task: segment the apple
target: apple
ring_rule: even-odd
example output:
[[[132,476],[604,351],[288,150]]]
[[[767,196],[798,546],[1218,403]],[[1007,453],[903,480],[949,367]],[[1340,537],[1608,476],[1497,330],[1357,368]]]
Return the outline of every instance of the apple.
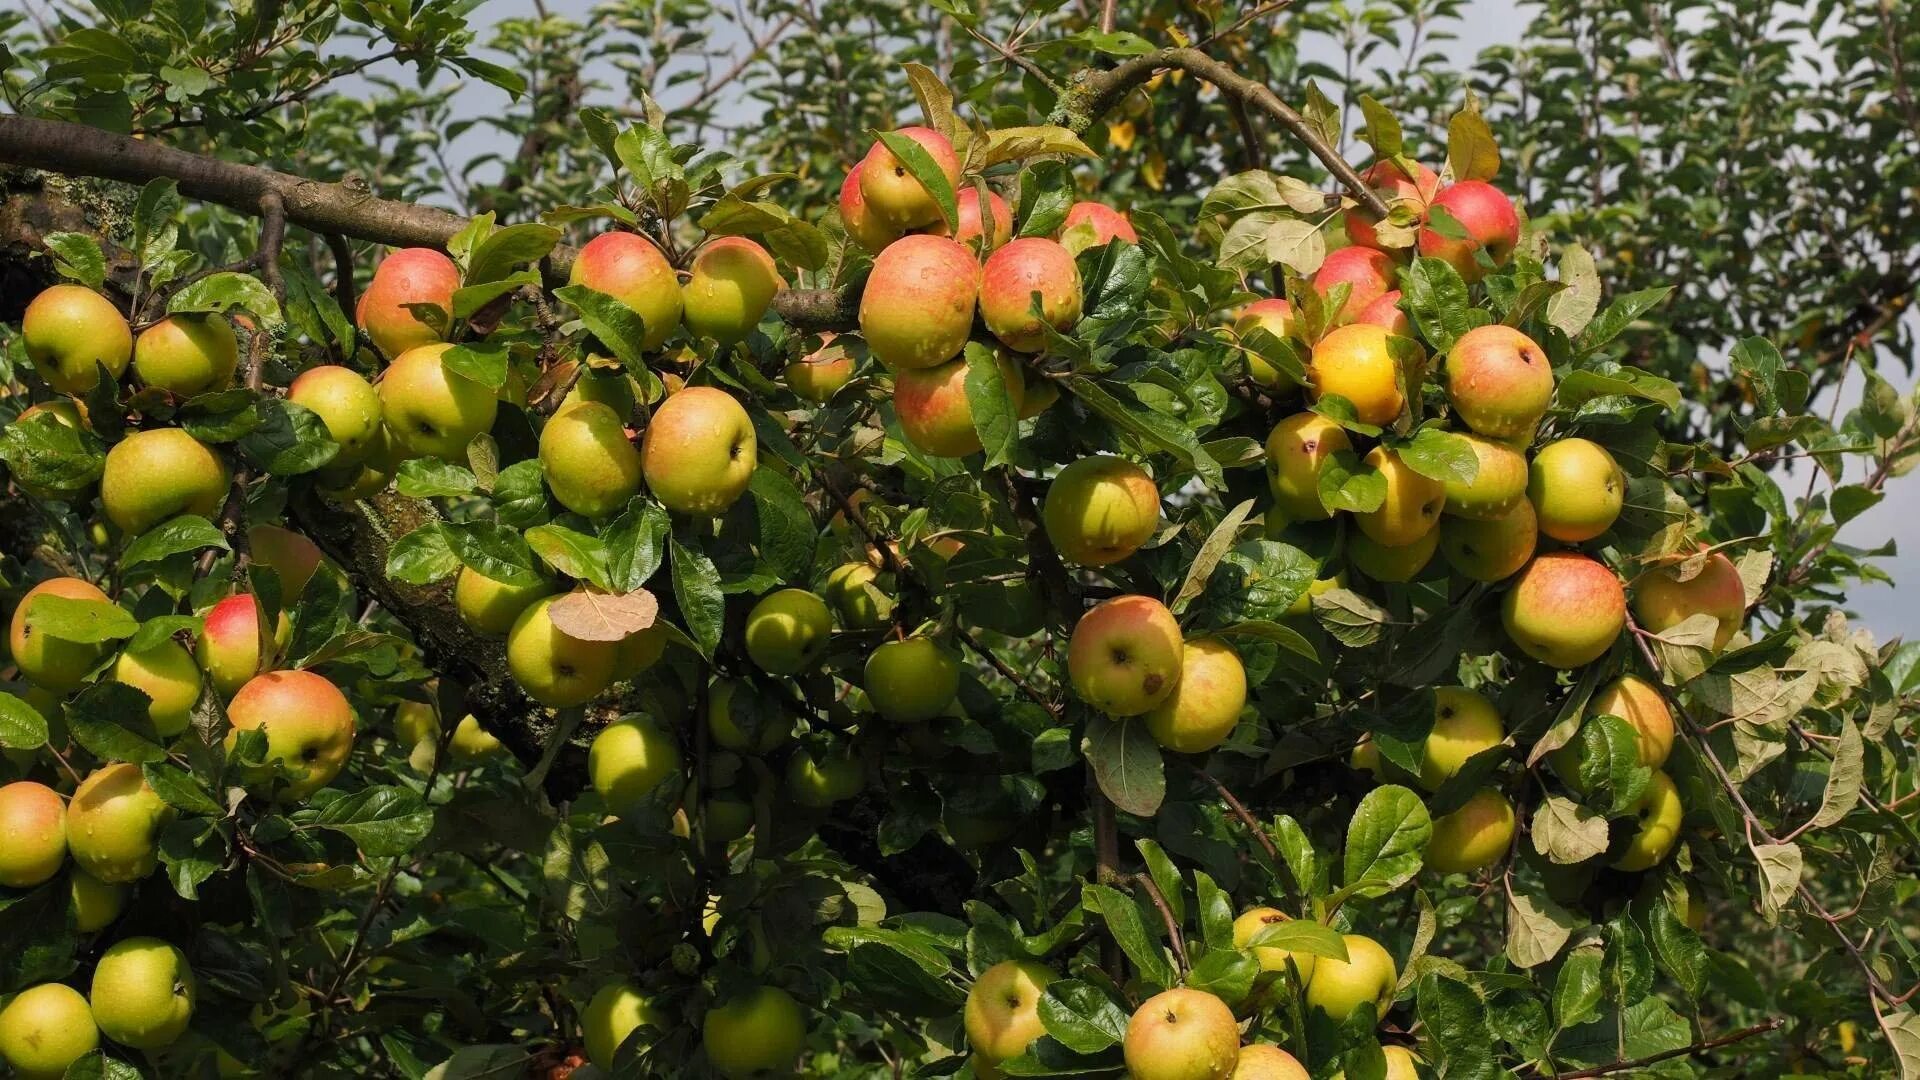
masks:
[[[983,450],[966,389],[968,363],[962,356],[932,368],[902,369],[894,375],[893,408],[908,441],[925,453],[936,457],[962,457]],[[1017,412],[1024,396],[1024,378],[1019,364],[1003,349],[994,357]]]
[[[937,366],[959,355],[968,338],[979,293],[980,266],[966,246],[948,238],[916,233],[891,244],[876,257],[862,294],[858,314],[859,327],[872,355],[893,371]]]
[[[1436,791],[1474,756],[1501,743],[1505,736],[1503,721],[1495,705],[1483,695],[1469,688],[1456,686],[1436,688],[1434,692],[1434,720],[1423,746],[1420,776],[1420,784],[1430,791]]]
[[[702,1043],[710,1065],[728,1080],[742,1080],[755,1074],[788,1072],[803,1048],[807,1031],[802,1007],[783,989],[762,985],[709,1009],[702,1024]]]
[[[1333,516],[1320,500],[1318,474],[1335,453],[1351,449],[1348,433],[1335,421],[1317,413],[1300,412],[1278,422],[1266,441],[1266,472],[1276,507],[1289,519],[1295,521],[1325,520]]]
[[[825,601],[814,593],[799,588],[786,588],[774,592],[760,599],[750,613],[744,627],[744,642],[749,657],[764,670],[777,675],[793,675],[816,668],[830,641],[833,622]]]
[[[359,296],[354,319],[383,356],[391,361],[412,348],[444,341],[446,328],[420,316],[410,305],[427,304],[440,308],[441,318],[452,319],[454,291],[460,287],[459,269],[442,251],[416,247],[395,251],[380,262],[366,290]]]
[[[1344,1022],[1355,1009],[1370,1005],[1376,1019],[1386,1014],[1395,995],[1399,975],[1393,957],[1374,938],[1348,933],[1342,937],[1349,957],[1344,962],[1332,957],[1319,957],[1306,989],[1306,1001],[1309,1007],[1320,1011],[1336,1022]]]
[[[620,642],[585,641],[570,636],[553,624],[548,611],[556,597],[548,596],[534,601],[521,612],[508,632],[507,655],[509,671],[530,698],[553,709],[583,705],[603,692],[614,680]]]
[[[865,783],[865,772],[850,743],[837,741],[825,746],[799,746],[788,759],[785,777],[786,792],[795,804],[812,809],[824,809],[859,794]]]
[[[757,326],[776,293],[787,286],[771,255],[759,244],[740,236],[722,236],[709,241],[701,247],[691,263],[689,279],[683,287],[684,320],[691,334],[714,339],[724,346],[744,341]]]
[[[722,794],[708,799],[704,806],[706,838],[709,844],[724,846],[744,837],[751,831],[754,823],[755,809],[752,803],[740,798]]]
[[[852,379],[856,368],[855,357],[850,353],[848,342],[855,339],[839,339],[833,332],[823,332],[821,348],[785,366],[783,374],[788,386],[801,398],[819,404],[827,403],[840,388]]]
[[[849,238],[871,253],[878,253],[902,236],[904,230],[894,225],[869,208],[860,184],[863,162],[855,164],[848,174],[840,190],[838,204],[841,220]]]
[[[100,1032],[115,1042],[138,1049],[156,1050],[174,1043],[186,1030],[194,1009],[197,992],[195,976],[183,952],[174,945],[154,937],[132,937],[113,944],[102,955],[95,968],[89,995],[90,1010]]]
[[[112,647],[112,642],[76,642],[53,636],[44,629],[44,620],[34,615],[35,599],[44,596],[111,604],[106,594],[89,582],[75,577],[58,577],[45,580],[29,589],[13,612],[8,637],[8,650],[21,675],[36,687],[62,696],[78,689]]]
[[[1080,201],[1070,205],[1057,238],[1076,254],[1081,250],[1106,244],[1116,239],[1138,244],[1139,238],[1127,214],[1098,202]]]
[[[1331,576],[1317,578],[1290,604],[1286,614],[1290,616],[1306,616],[1311,612],[1313,598],[1326,593],[1336,588],[1346,588],[1347,578],[1344,571],[1338,571]],[[1276,538],[1269,534],[1270,539]]]
[[[1058,242],[1040,237],[1023,237],[998,248],[987,258],[980,272],[979,310],[986,327],[1009,348],[1022,353],[1040,353],[1048,340],[1043,325],[1064,333],[1080,320],[1082,312],[1081,280],[1072,254]],[[1039,296],[1037,314],[1034,296]]]
[[[1676,626],[1691,616],[1706,613],[1718,622],[1713,649],[1722,651],[1743,624],[1747,605],[1744,586],[1736,565],[1724,553],[1714,552],[1708,555],[1698,573],[1683,581],[1680,577],[1684,564],[1649,570],[1638,577],[1633,584],[1633,611],[1642,629],[1657,634]]]
[[[882,717],[894,723],[920,723],[936,717],[953,702],[958,690],[960,675],[960,662],[947,650],[930,638],[913,637],[887,642],[875,648],[864,667],[863,686],[874,709]]]
[[[1363,181],[1389,204],[1411,202],[1415,204],[1417,220],[1424,220],[1427,207],[1440,188],[1440,177],[1426,166],[1416,163],[1411,175],[1397,162],[1389,159],[1375,161],[1362,175]],[[1378,218],[1362,207],[1345,212],[1343,224],[1349,243],[1360,247],[1382,248],[1376,233]]]
[[[1167,608],[1154,598],[1138,595],[1124,595],[1103,601],[1081,616],[1070,637],[1068,662],[1069,678],[1077,694],[1088,704],[1115,717],[1146,714],[1172,696],[1180,678],[1184,657],[1183,639],[1179,625]]]
[[[1536,452],[1529,469],[1528,496],[1537,513],[1540,533],[1571,544],[1595,539],[1609,529],[1622,511],[1626,484],[1624,474],[1611,454],[1599,444],[1579,437],[1553,441]]]
[[[629,634],[618,643],[619,647],[615,668],[615,681],[630,681],[652,667],[663,656],[669,641],[665,622],[657,622],[641,630]]]
[[[130,537],[136,537],[178,514],[194,514],[208,519],[216,515],[224,504],[229,492],[229,475],[225,464],[215,452],[179,428],[159,428],[131,432],[108,451],[100,483],[100,499],[107,518]]]
[[[712,742],[721,748],[744,754],[763,755],[770,753],[785,743],[792,736],[792,723],[785,713],[775,706],[757,697],[751,698],[752,716],[760,722],[751,733],[735,719],[733,699],[736,693],[744,689],[749,696],[753,689],[746,684],[729,680],[712,683],[707,702],[707,724]]]
[[[904,163],[883,142],[876,140],[858,167],[860,189],[868,211],[897,227],[905,229],[928,225],[942,218],[942,210],[933,195]],[[932,158],[951,186],[958,186],[961,164],[949,140],[938,132],[926,127],[914,126],[900,129],[893,133],[913,140]]]
[[[1363,532],[1350,533],[1346,539],[1345,552],[1349,566],[1375,581],[1390,583],[1403,583],[1413,580],[1431,561],[1439,543],[1440,529],[1429,531],[1409,544],[1397,546],[1382,545]]]
[[[1337,328],[1314,345],[1308,368],[1311,395],[1316,402],[1327,395],[1337,395],[1352,404],[1356,419],[1364,423],[1383,426],[1392,423],[1404,408],[1405,400],[1400,387],[1401,372],[1388,346],[1388,333],[1384,328],[1368,323],[1356,323]]]
[[[1625,849],[1610,865],[1615,869],[1626,871],[1642,871],[1650,869],[1665,860],[1676,842],[1684,813],[1677,787],[1665,770],[1655,770],[1646,789],[1629,810],[1636,820],[1635,832]]]
[[[1187,988],[1175,988],[1156,995],[1143,1002],[1130,1018],[1122,1048],[1130,1080],[1225,1080],[1232,1075],[1239,1055],[1239,1025],[1230,1008],[1214,994]]]
[[[824,599],[838,616],[842,625],[851,630],[873,629],[887,625],[891,618],[895,601],[878,586],[879,570],[870,563],[862,561],[842,564],[828,575],[823,588]]]
[[[1241,1047],[1235,1069],[1230,1075],[1230,1080],[1311,1080],[1310,1074],[1292,1055],[1277,1047],[1263,1044],[1250,1044]]]
[[[361,461],[341,466],[326,465],[314,473],[318,493],[328,500],[344,503],[371,498],[385,490],[406,455],[383,424],[374,432]]]
[[[1447,500],[1445,512],[1453,516],[1478,520],[1494,520],[1506,516],[1527,495],[1528,467],[1524,455],[1508,444],[1478,435],[1463,434],[1458,436],[1474,454],[1477,460],[1476,472],[1472,480],[1463,482],[1450,473],[1445,483]]]
[[[113,304],[97,292],[76,284],[56,284],[40,292],[27,306],[18,326],[27,357],[37,374],[56,392],[81,396],[94,388],[99,379],[98,366],[102,364],[116,381],[126,369],[134,347],[128,321]]]
[[[1402,294],[1400,290],[1389,290],[1356,311],[1352,319],[1354,323],[1379,326],[1392,335],[1412,338],[1414,333],[1411,321],[1401,306]]]
[[[314,542],[300,533],[275,525],[254,525],[248,529],[248,548],[252,562],[273,569],[280,584],[283,599],[288,606],[298,599],[325,558]]]
[[[1243,337],[1257,327],[1278,338],[1290,337],[1293,327],[1293,312],[1289,301],[1279,298],[1269,298],[1255,301],[1245,306],[1236,318],[1233,329],[1236,336]],[[1258,385],[1283,392],[1292,389],[1297,385],[1291,376],[1281,371],[1259,354],[1249,351],[1246,356],[1249,378]]]
[[[143,652],[123,651],[112,668],[112,679],[146,692],[150,700],[148,715],[155,733],[164,740],[173,738],[186,730],[202,689],[202,674],[191,653],[176,641],[168,639]]]
[[[383,423],[382,397],[359,372],[339,365],[322,365],[305,370],[289,384],[288,399],[314,412],[324,423],[331,438],[341,448],[326,467],[338,471],[361,462],[378,443]]]
[[[588,769],[591,782],[612,813],[622,817],[634,816],[653,799],[656,791],[679,776],[683,764],[680,750],[673,737],[646,716],[629,716],[610,724],[595,737],[589,748]]]
[[[257,675],[273,668],[280,653],[290,641],[290,625],[284,610],[278,614],[272,652],[262,656],[261,637],[254,596],[241,592],[221,600],[206,614],[196,649],[196,659],[223,700],[232,698],[244,684]]]
[[[477,762],[496,756],[505,748],[498,738],[486,730],[472,714],[467,714],[460,720],[448,742],[450,757],[456,762],[465,764]]]
[[[587,518],[602,518],[620,512],[638,491],[641,480],[641,459],[626,431],[623,418],[607,405],[596,402],[583,402],[549,419],[539,435],[539,458],[543,477],[557,501],[570,510]]]
[[[1384,478],[1387,491],[1380,506],[1372,511],[1354,514],[1355,525],[1368,537],[1383,546],[1402,547],[1414,543],[1436,527],[1447,499],[1444,484],[1411,469],[1396,451],[1383,444],[1370,451],[1365,460],[1367,465]]]
[[[1323,299],[1327,298],[1334,287],[1341,284],[1349,285],[1348,296],[1342,308],[1329,314],[1329,326],[1352,322],[1355,314],[1367,308],[1391,290],[1395,268],[1392,258],[1384,252],[1370,247],[1350,246],[1329,253],[1313,276],[1312,287]]]
[[[1038,1014],[1038,1004],[1047,986],[1058,978],[1057,974],[1043,964],[1032,960],[1007,960],[992,965],[977,976],[967,994],[963,1016],[969,1046],[982,1058],[994,1065],[1023,1053],[1046,1032]]]
[[[464,465],[468,459],[468,445],[474,437],[490,430],[497,416],[498,400],[493,390],[448,369],[440,358],[455,346],[443,343],[417,347],[400,354],[383,373],[378,392],[387,433],[400,452],[409,458],[432,457]]]
[[[42,784],[23,780],[0,786],[0,886],[16,889],[31,888],[51,879],[65,862],[68,850],[66,805],[57,792]]]
[[[0,1060],[4,1060],[17,1080],[62,1080],[71,1065],[97,1048],[100,1035],[86,998],[66,984],[48,982],[29,987],[17,994],[0,1013]]]
[[[1396,1045],[1383,1045],[1381,1049],[1386,1061],[1386,1072],[1382,1080],[1420,1080],[1419,1066],[1425,1062],[1411,1050],[1405,1047]]]
[[[1317,958],[1314,953],[1296,952],[1274,946],[1251,946],[1252,939],[1269,926],[1290,921],[1289,916],[1272,907],[1258,906],[1248,909],[1235,919],[1232,926],[1234,947],[1243,950],[1250,948],[1262,971],[1280,973],[1285,972],[1291,963],[1302,985],[1311,978]]]
[[[1246,703],[1247,688],[1245,671],[1237,652],[1217,638],[1195,638],[1184,642],[1181,673],[1172,694],[1145,715],[1146,728],[1160,746],[1180,753],[1201,753],[1220,745],[1232,732]]]
[[[593,238],[578,251],[570,271],[569,283],[583,286],[618,300],[642,318],[645,333],[640,346],[647,351],[658,350],[679,327],[683,313],[683,294],[672,265],[650,239],[632,232],[609,232]]]
[[[103,766],[87,776],[76,788],[67,812],[68,848],[77,867],[107,885],[127,884],[149,876],[157,866],[157,848],[161,830],[174,819],[174,812],[146,782],[138,765],[124,762]]]
[[[1089,566],[1105,566],[1127,558],[1153,537],[1160,520],[1160,493],[1152,478],[1138,465],[1117,456],[1100,455],[1075,460],[1051,480],[1041,510],[1047,535],[1056,550],[1069,561]]]
[[[1611,715],[1624,719],[1636,730],[1640,765],[1657,769],[1662,767],[1670,756],[1675,734],[1673,718],[1662,692],[1646,680],[1634,675],[1623,675],[1600,689],[1588,703],[1585,713],[1588,717]]]
[[[1519,571],[1534,555],[1538,534],[1536,514],[1532,503],[1523,497],[1505,516],[1489,520],[1449,517],[1440,529],[1441,549],[1448,563],[1457,574],[1471,580],[1490,583],[1504,580]]]
[[[1476,327],[1459,337],[1447,354],[1445,365],[1447,398],[1456,416],[1476,433],[1496,439],[1529,438],[1552,401],[1554,386],[1552,366],[1543,349],[1528,336],[1513,328],[1497,324]]]
[[[948,236],[963,244],[973,241],[981,241],[976,247],[983,253],[990,252],[1008,242],[1012,234],[1012,215],[1009,205],[999,194],[988,191],[987,220],[983,222],[978,190],[970,185],[959,190],[956,196],[957,228],[949,230],[944,219],[937,220],[925,230],[933,235]]]
[[[129,890],[128,885],[104,883],[76,866],[69,870],[70,904],[77,932],[89,934],[102,930],[118,918],[125,906]]]
[[[454,594],[455,606],[465,624],[476,633],[491,638],[504,638],[523,611],[536,600],[553,593],[553,585],[545,580],[526,586],[503,583],[487,577],[470,567],[463,567],[456,580]]]
[[[1516,824],[1514,808],[1508,799],[1496,789],[1484,787],[1459,808],[1433,820],[1431,837],[1426,852],[1426,866],[1443,874],[1475,872],[1498,862],[1509,850]]]
[[[1464,239],[1444,236],[1430,224],[1420,229],[1417,248],[1422,256],[1439,258],[1451,265],[1469,285],[1479,281],[1486,272],[1475,256],[1483,249],[1495,266],[1504,265],[1519,242],[1520,223],[1512,201],[1496,187],[1482,181],[1468,180],[1455,183],[1440,191],[1430,202],[1429,213],[1436,208],[1445,210],[1468,233]]]
[[[32,405],[21,411],[13,423],[30,422],[35,416],[48,415],[55,424],[70,430],[88,430],[89,426],[77,403],[69,399],[61,398]],[[42,483],[31,483],[15,475],[13,481],[23,492],[36,498],[49,501],[77,502],[92,485],[92,481],[66,486],[55,486]]]
[[[649,490],[669,511],[708,517],[719,516],[747,489],[757,463],[757,441],[750,416],[738,401],[721,389],[692,385],[671,396],[655,410],[645,432],[641,450],[641,466]]]
[[[1576,552],[1542,552],[1522,571],[1503,599],[1502,620],[1508,635],[1524,653],[1550,666],[1565,669],[1577,668],[1602,656],[1618,637],[1625,625],[1626,605],[1624,590],[1616,574],[1603,564]]]
[[[230,387],[238,359],[238,344],[230,322],[216,314],[178,314],[165,316],[145,329],[135,341],[132,358],[133,369],[144,384],[184,398]]]
[[[663,1032],[669,1029],[667,1018],[648,1001],[638,986],[630,982],[608,982],[596,992],[578,1015],[588,1059],[599,1068],[611,1072],[616,1052],[634,1030],[644,1026]]]
[[[355,722],[353,711],[344,694],[328,679],[308,670],[270,671],[254,677],[235,694],[226,711],[233,728],[225,742],[230,754],[239,731],[264,729],[267,739],[266,762],[284,764],[290,779],[277,795],[284,801],[301,801],[332,781],[342,771],[353,749]]]

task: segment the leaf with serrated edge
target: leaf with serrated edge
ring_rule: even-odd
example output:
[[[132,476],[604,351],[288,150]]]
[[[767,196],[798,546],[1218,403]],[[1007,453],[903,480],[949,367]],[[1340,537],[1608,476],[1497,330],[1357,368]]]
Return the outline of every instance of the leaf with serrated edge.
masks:
[[[649,590],[640,589],[624,594],[613,594],[582,588],[560,597],[548,609],[549,617],[557,629],[571,637],[587,641],[618,642],[653,625],[658,613],[658,601]]]

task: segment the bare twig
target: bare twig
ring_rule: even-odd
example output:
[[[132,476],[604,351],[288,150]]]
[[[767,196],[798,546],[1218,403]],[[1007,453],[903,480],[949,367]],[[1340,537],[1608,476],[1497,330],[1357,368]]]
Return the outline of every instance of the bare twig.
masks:
[[[1193,774],[1210,782],[1231,811],[1249,830],[1270,859],[1277,865],[1281,860],[1277,846],[1265,829],[1242,802],[1217,778],[1197,766],[1188,765]]]
[[[1189,965],[1182,931],[1165,897],[1151,876],[1146,873],[1131,874],[1131,881],[1144,890],[1162,917],[1179,972],[1184,976],[1189,969]]]

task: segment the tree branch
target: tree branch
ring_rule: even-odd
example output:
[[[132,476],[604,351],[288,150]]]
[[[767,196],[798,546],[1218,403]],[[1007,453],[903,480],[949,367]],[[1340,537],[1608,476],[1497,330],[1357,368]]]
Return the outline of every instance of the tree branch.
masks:
[[[1727,1035],[1631,1060],[1618,1061],[1604,1065],[1570,1072],[1553,1074],[1550,1080],[1580,1080],[1644,1068],[1671,1059],[1699,1054],[1777,1030],[1785,1023],[1782,1019],[1776,1017]]]

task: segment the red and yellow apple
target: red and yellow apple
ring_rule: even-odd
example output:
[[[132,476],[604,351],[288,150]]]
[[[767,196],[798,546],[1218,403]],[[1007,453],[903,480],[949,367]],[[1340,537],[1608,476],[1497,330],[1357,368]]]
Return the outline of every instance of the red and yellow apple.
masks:
[[[1057,242],[1039,237],[1022,237],[999,248],[988,257],[980,273],[979,310],[986,327],[1009,349],[1032,354],[1043,350],[1047,340],[1044,326],[1065,333],[1079,320],[1082,312],[1081,282],[1073,256]]]
[[[1608,650],[1625,626],[1626,602],[1621,580],[1607,566],[1579,553],[1560,551],[1540,554],[1522,571],[1503,599],[1502,620],[1509,636],[1524,653],[1555,668],[1570,669],[1592,662]]]
[[[356,322],[384,357],[391,361],[412,348],[444,341],[446,328],[418,315],[410,305],[425,304],[438,307],[441,319],[452,319],[454,291],[461,285],[458,267],[442,252],[428,248],[407,248],[395,251],[380,262],[366,290],[360,295],[356,309]]]
[[[723,513],[747,489],[757,464],[757,440],[750,416],[737,400],[720,388],[693,385],[669,397],[654,412],[644,435],[641,451],[641,467],[649,490],[669,511],[709,517]]]
[[[1092,707],[1114,716],[1133,716],[1148,712],[1172,696],[1180,678],[1184,657],[1183,637],[1177,622],[1165,606],[1149,596],[1125,595],[1105,600],[1081,616],[1070,637],[1068,661],[1069,678],[1077,694]]]

